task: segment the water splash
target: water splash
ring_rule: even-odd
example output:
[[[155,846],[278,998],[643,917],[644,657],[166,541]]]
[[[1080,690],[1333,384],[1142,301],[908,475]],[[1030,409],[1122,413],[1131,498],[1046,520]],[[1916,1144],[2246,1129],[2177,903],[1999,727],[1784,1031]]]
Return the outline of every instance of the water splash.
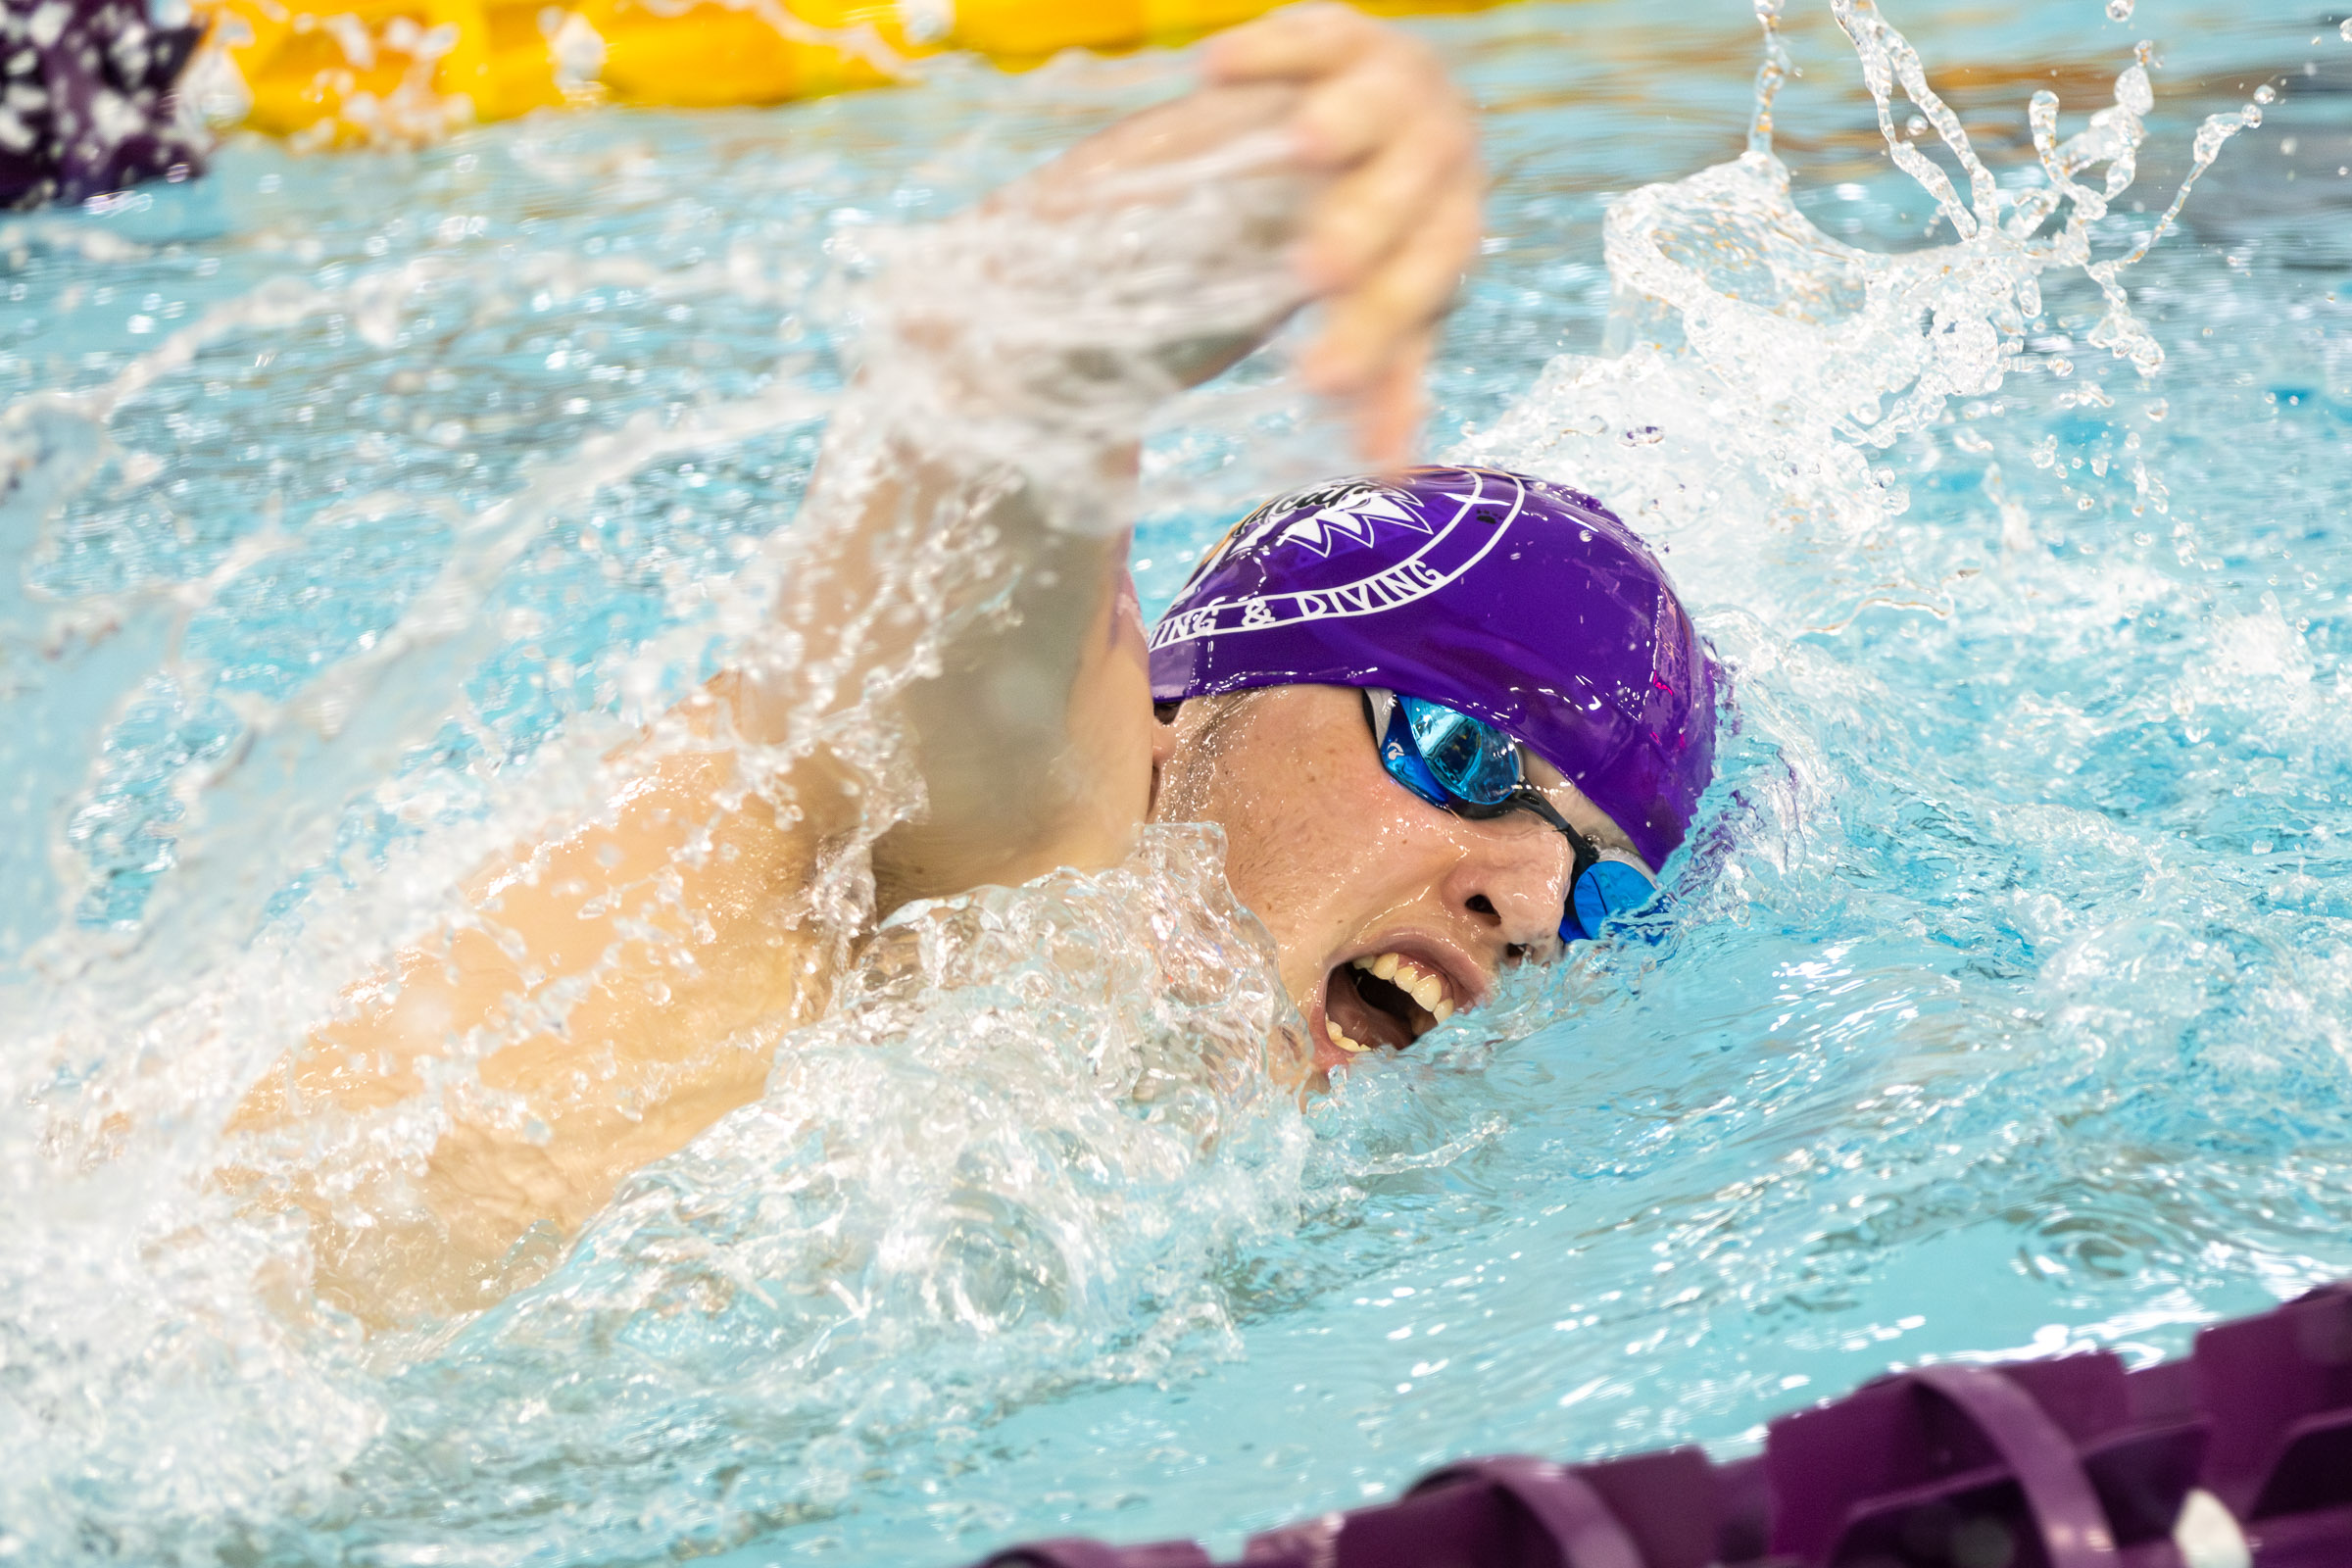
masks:
[[[159,476],[118,433],[147,400],[322,323],[390,354],[453,296],[623,292],[829,307],[863,320],[862,365],[846,397],[802,367],[746,395],[673,406],[514,464],[490,499],[377,487],[247,531],[194,571],[136,578],[103,601],[11,603],[7,667],[33,721],[13,727],[25,842],[47,862],[15,961],[0,1082],[0,1148],[49,1199],[0,1218],[6,1364],[0,1423],[52,1433],[44,1464],[0,1481],[12,1540],[58,1542],[99,1529],[127,1553],[165,1558],[257,1532],[301,1544],[356,1507],[400,1530],[493,1536],[562,1424],[634,1501],[584,1531],[658,1555],[671,1540],[829,1505],[919,1435],[1088,1380],[1147,1378],[1231,1335],[1214,1262],[1299,1208],[1301,1123],[1269,1068],[1297,1077],[1299,1031],[1253,924],[1223,889],[1213,834],[1154,833],[1126,869],[903,911],[872,942],[871,844],[922,805],[891,705],[1021,569],[984,518],[1006,485],[1031,485],[1054,527],[1089,528],[1133,507],[1105,446],[1129,440],[1184,356],[1259,328],[1294,301],[1280,219],[1298,205],[1277,142],[1262,135],[1108,190],[1099,225],[1046,224],[1003,201],[936,228],[841,248],[845,274],[826,284],[746,256],[659,273],[618,259],[423,257],[338,287],[268,278],[89,384],[35,393],[0,414],[25,577],[61,569],[82,516]],[[503,847],[610,808],[639,768],[708,742],[661,711],[715,645],[784,722],[736,753],[733,800],[824,749],[858,787],[865,809],[777,919],[830,933],[844,996],[813,1035],[757,1029],[723,1049],[777,1067],[769,1102],[644,1178],[579,1247],[530,1233],[477,1284],[476,1301],[523,1292],[470,1330],[446,1300],[367,1286],[368,1270],[446,1242],[416,1189],[438,1151],[481,1127],[528,1137],[529,1107],[484,1084],[480,1064],[544,1023],[535,1010],[454,1043],[417,1096],[220,1136],[243,1095],[402,942],[434,951],[471,916],[453,889]],[[669,628],[607,660],[612,702],[476,785],[413,760],[454,741],[499,747],[473,686],[519,628],[495,603],[524,558],[649,470],[776,442],[825,421],[825,454],[790,529],[748,540],[727,570],[664,583]],[[270,584],[324,540],[400,524],[446,551],[341,658],[254,690],[205,639],[273,606]],[[568,1404],[475,1431],[461,1464],[511,1501],[448,1513],[448,1380],[471,1367],[520,1389],[614,1336],[647,1354],[652,1331],[672,1347],[666,1394],[655,1395],[641,1363],[608,1362]],[[108,751],[158,713],[214,733],[155,778],[111,774]],[[113,867],[83,858],[113,808],[146,812],[136,899],[93,899]],[[886,455],[912,441],[955,476],[927,508],[872,509]],[[642,1452],[613,1424],[620,1410],[722,1434],[707,1453]],[[823,1456],[760,1494],[729,1482],[746,1441]],[[806,641],[779,630],[778,601],[838,595],[855,577],[858,612]],[[712,1373],[758,1347],[772,1360],[759,1389]],[[353,848],[359,817],[433,826]],[[966,324],[988,336],[943,355],[938,331]],[[109,1419],[80,1424],[68,1407],[102,1391]],[[108,1478],[71,1494],[53,1483],[68,1472]],[[877,1363],[911,1355],[905,1380],[875,1379]]]
[[[396,1545],[422,1531],[527,1557],[542,1547],[549,1509],[604,1551],[657,1556],[681,1538],[711,1547],[842,1506],[861,1487],[931,1462],[934,1446],[996,1421],[1006,1408],[1095,1385],[1150,1380],[1230,1351],[1233,1317],[1214,1271],[1230,1251],[1295,1225],[1308,1138],[1263,1070],[1270,1037],[1296,1027],[1261,930],[1231,901],[1213,829],[1154,829],[1126,867],[902,910],[861,957],[822,1025],[762,1035],[777,1063],[767,1096],[637,1179],[557,1266],[541,1242],[540,1279],[392,1378],[370,1442],[349,1459],[348,1484],[369,1503],[348,1546]],[[498,1415],[452,1433],[449,1391],[460,1382]]]
[[[1126,868],[906,910],[849,968],[842,1005],[810,1031],[736,1042],[776,1063],[769,1096],[637,1182],[578,1245],[525,1236],[492,1282],[504,1304],[370,1338],[316,1289],[319,1231],[209,1185],[224,1158],[322,1182],[400,1246],[399,1184],[482,1091],[475,1041],[432,1096],[224,1148],[221,1120],[365,966],[445,919],[466,871],[555,815],[593,812],[624,777],[605,756],[706,669],[713,645],[760,659],[805,723],[753,763],[853,740],[858,653],[763,642],[766,611],[857,498],[855,460],[803,501],[818,416],[850,460],[924,419],[998,457],[997,398],[1042,399],[1056,416],[1013,450],[1038,479],[1065,486],[1105,431],[1164,385],[1164,352],[1281,306],[1264,273],[1213,270],[1264,209],[1180,201],[1136,258],[1193,270],[1201,286],[1163,317],[1137,317],[1134,273],[1072,295],[1067,269],[1113,236],[1037,251],[1019,223],[967,225],[956,288],[991,300],[968,357],[982,411],[889,359],[892,333],[924,331],[938,235],[794,227],[670,267],[571,248],[433,256],[345,280],[271,281],[214,307],[154,352],[11,407],[9,564],[48,594],[9,602],[0,677],[45,720],[0,737],[0,774],[55,791],[24,808],[42,880],[19,879],[37,973],[8,975],[0,1148],[21,1201],[0,1218],[0,1426],[44,1433],[38,1460],[0,1478],[0,1520],[37,1552],[98,1539],[144,1560],[652,1557],[777,1533],[840,1556],[843,1520],[902,1510],[923,1555],[1057,1453],[1019,1423],[1128,1389],[1152,1408],[1088,1451],[1131,1455],[1199,1416],[1153,1385],[1212,1378],[1252,1324],[1277,1323],[1235,1377],[1268,1383],[1285,1335],[1326,1346],[1311,1380],[1379,1412],[1486,1361],[1475,1410],[1539,1406],[1547,1418],[1481,1446],[1661,1441],[1658,1427],[1792,1398],[1779,1378],[1861,1376],[1862,1281],[1991,1276],[2014,1247],[2080,1274],[2177,1246],[2294,1281],[2342,1232],[2324,1162],[2352,962],[2324,930],[2325,873],[2261,882],[2255,939],[2213,927],[2231,879],[2084,805],[2034,800],[2034,768],[2182,734],[2289,736],[2247,771],[2287,793],[2340,765],[2344,682],[2277,607],[2229,616],[2172,672],[2114,671],[2116,631],[2181,597],[2144,567],[2033,586],[2093,599],[2034,646],[2001,736],[1971,757],[1984,787],[1859,690],[1882,678],[1805,642],[1871,603],[1936,603],[1885,541],[1905,501],[1895,458],[2013,371],[2051,271],[2106,267],[2112,353],[2141,364],[2121,278],[2180,206],[2121,258],[2095,258],[2093,211],[2126,189],[2151,102],[2143,66],[2074,138],[2034,108],[2041,188],[1990,180],[1903,41],[1866,5],[1841,8],[1887,137],[1901,90],[1962,176],[1915,149],[1956,241],[1898,258],[1838,244],[1797,213],[1772,130],[1789,61],[1767,0],[1748,157],[1620,200],[1605,231],[1620,359],[1564,359],[1470,450],[1591,484],[1663,538],[1740,679],[1741,715],[1679,965],[1573,964],[1303,1117],[1255,1064],[1292,1021],[1200,834],[1152,834]],[[550,405],[519,460],[477,431],[460,438],[495,476],[476,490],[377,480],[308,511],[275,480],[233,501],[268,524],[91,592],[74,588],[90,536],[175,541],[209,521],[195,506],[104,531],[160,481],[139,461],[171,445],[206,381],[345,331],[371,357],[518,322],[482,360],[590,382],[593,321],[554,342],[535,323],[569,300],[643,296],[644,316],[760,299],[808,338],[827,330],[819,255],[898,270],[854,300],[875,352],[860,395],[819,355],[758,390],[693,384],[600,431]],[[1478,1309],[1646,1350],[1389,1361],[1309,1308],[1448,1250],[1456,1216],[1496,1212],[1550,1262]],[[301,554],[400,527],[446,550],[351,654],[248,690],[220,622],[287,611]],[[143,756],[132,732],[147,701],[231,710],[168,775],[152,893],[103,932],[74,922],[97,872],[58,825]],[[2082,1131],[2180,1078],[2293,1147],[2234,1168]],[[518,606],[498,591],[586,514],[592,574],[644,574],[651,626],[563,641],[572,601]],[[943,617],[1004,559],[951,519],[899,517],[882,611]],[[883,724],[853,754],[873,805],[810,907],[846,927],[870,906],[860,849],[919,799]],[[512,644],[545,642],[593,688],[548,736],[518,744],[480,677]],[[742,508],[799,524],[699,556],[661,525],[746,448],[783,473]],[[653,229],[690,219],[627,148],[564,169]],[[1096,338],[1128,327],[1108,379],[1006,385],[1002,365]],[[1898,841],[1948,846],[1949,898],[1885,883]],[[2172,1048],[2215,1019],[2213,996],[2254,1020],[2224,1072]],[[1940,1241],[1940,1212],[2034,1213],[2023,1240]],[[2024,484],[2068,463],[2056,443],[1998,499],[2017,557],[2034,543]],[[2052,698],[2086,662],[2125,696],[2113,720]],[[1244,386],[1219,436],[1253,438],[1292,405]],[[1920,927],[1997,982],[1860,937]],[[1764,1332],[1771,1365],[1705,1359],[1710,1345]],[[2195,177],[2246,118],[2235,110],[2197,134]],[[1569,1050],[1503,1040],[1593,1019]],[[1217,484],[1269,490],[1289,476],[1235,465]],[[1793,558],[1755,570],[1759,524]],[[1690,1387],[1628,1407],[1696,1358]],[[880,670],[883,697],[937,645]]]
[[[2259,105],[2210,117],[2194,136],[2191,167],[2169,208],[2123,256],[2095,257],[2092,232],[2132,182],[2153,101],[2147,44],[2116,78],[2113,103],[2061,142],[2057,95],[2036,91],[2028,110],[2043,182],[2037,188],[2004,189],[1928,77],[1917,51],[1869,0],[1833,0],[1833,14],[1854,48],[1888,157],[1929,198],[1957,241],[1898,256],[1853,248],[1826,234],[1796,208],[1788,170],[1772,149],[1773,106],[1788,69],[1777,2],[1757,0],[1764,42],[1747,151],[1739,161],[1630,193],[1611,206],[1605,238],[1614,308],[1603,357],[1560,356],[1529,398],[1459,449],[1461,459],[1531,467],[1581,482],[1679,551],[1678,574],[1708,589],[1741,579],[1749,526],[1835,540],[1812,591],[1782,611],[1794,623],[1838,625],[1863,605],[1905,595],[1903,583],[1871,574],[1871,542],[1910,506],[1907,491],[1871,457],[1938,424],[1952,400],[1994,394],[2043,310],[2044,277],[2076,270],[2098,286],[2107,308],[2088,339],[2149,377],[2163,365],[2163,348],[2133,313],[2122,278],[2174,224],[2194,184],[2233,133],[2260,121]],[[1898,92],[1959,169],[1967,192],[1895,122]]]

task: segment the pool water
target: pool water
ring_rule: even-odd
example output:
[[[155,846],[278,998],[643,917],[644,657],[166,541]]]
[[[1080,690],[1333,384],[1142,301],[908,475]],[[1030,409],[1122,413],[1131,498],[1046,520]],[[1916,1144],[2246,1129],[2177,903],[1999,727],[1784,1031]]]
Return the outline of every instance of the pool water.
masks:
[[[204,180],[0,225],[0,1429],[26,1435],[0,1485],[0,1558],[217,1562],[956,1562],[1028,1536],[1207,1540],[1386,1496],[1449,1456],[1752,1443],[1762,1421],[1904,1362],[2109,1345],[2137,1359],[2179,1352],[2197,1326],[2352,1270],[2352,37],[2303,3],[1901,7],[1899,24],[2012,203],[2039,184],[2027,103],[2052,90],[2069,137],[2151,39],[2153,99],[2135,177],[2083,232],[2098,258],[2128,254],[2171,199],[2209,116],[2234,126],[2171,234],[2118,278],[2162,359],[2145,377],[2094,338],[2107,304],[2082,270],[1956,235],[1887,151],[1851,47],[1823,7],[1782,21],[1793,67],[1772,123],[1798,225],[1759,172],[1624,201],[1746,148],[1759,34],[1745,10],[1592,2],[1417,22],[1480,101],[1494,182],[1486,254],[1446,335],[1429,446],[1592,483],[1656,538],[1733,676],[1718,786],[1671,877],[1684,918],[1663,949],[1599,947],[1300,1108],[1266,1083],[1252,1053],[1282,1014],[1199,830],[1155,831],[1129,866],[918,911],[882,940],[833,1018],[778,1041],[771,1094],[647,1176],[579,1243],[531,1238],[502,1302],[369,1337],[314,1291],[300,1223],[224,1197],[222,1167],[306,1159],[361,1195],[439,1135],[439,1098],[267,1149],[220,1133],[235,1101],[392,945],[445,918],[457,875],[526,826],[596,800],[604,751],[723,660],[780,571],[887,226],[941,215],[1183,78],[1184,56],[1062,62],[1023,77],[946,60],[921,87],[758,111],[536,117],[423,149],[311,157],[237,139]],[[1347,464],[1337,429],[1263,354],[1178,407],[1151,442],[1135,570],[1150,610],[1253,497]],[[1930,302],[2016,332],[1954,336],[1948,386],[1904,408],[1901,361]]]

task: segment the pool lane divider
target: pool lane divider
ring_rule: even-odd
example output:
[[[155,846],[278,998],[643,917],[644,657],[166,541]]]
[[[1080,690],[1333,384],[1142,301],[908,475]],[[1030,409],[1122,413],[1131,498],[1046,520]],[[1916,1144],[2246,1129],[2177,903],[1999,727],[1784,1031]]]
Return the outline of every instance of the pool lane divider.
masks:
[[[173,111],[172,92],[205,32],[198,24],[161,24],[151,20],[144,0],[0,0],[0,209],[79,202],[157,177],[180,181],[201,171],[207,139]]]
[[[0,209],[80,202],[155,178],[181,180],[200,172],[212,139],[198,119],[267,132],[308,149],[428,144],[466,126],[544,110],[612,104],[685,108],[761,105],[913,80],[921,59],[948,51],[971,51],[1019,70],[1075,47],[1109,52],[1187,42],[1263,14],[1280,0],[164,0],[187,20],[165,24],[150,18],[148,0],[0,0]],[[1391,17],[1484,10],[1508,0],[1350,0],[1364,11]]]
[[[1248,1568],[2352,1568],[2352,1283],[2324,1287],[2273,1311],[2202,1329],[2188,1357],[2130,1371],[2112,1351],[1998,1363],[1939,1363],[1879,1379],[1837,1400],[1771,1422],[1761,1454],[1719,1464],[1691,1446],[1577,1466],[1519,1456],[1471,1460],[1432,1472],[1394,1503],[1324,1515],[1251,1537],[1237,1563]],[[978,1568],[1219,1568],[1190,1541],[1127,1546],[1064,1539],[1017,1546],[990,1556]]]
[[[193,0],[210,28],[208,44],[243,83],[246,126],[315,146],[427,141],[465,124],[503,120],[543,108],[610,103],[690,108],[776,103],[907,80],[920,59],[948,51],[972,51],[1018,70],[1071,48],[1115,51],[1189,41],[1270,11],[1280,0]],[[1483,10],[1502,0],[1354,0],[1360,8],[1385,17]]]
[[[687,109],[776,103],[916,79],[921,59],[962,48],[1018,72],[1071,48],[1112,52],[1187,42],[1268,12],[1281,0],[167,0],[157,10],[186,14],[186,22],[154,23],[145,0],[0,0],[0,208],[77,202],[155,179],[199,175],[212,140],[199,120],[260,131],[307,148],[419,145],[472,125],[542,110],[618,104]],[[1379,18],[1488,10],[1508,0],[1349,0]]]

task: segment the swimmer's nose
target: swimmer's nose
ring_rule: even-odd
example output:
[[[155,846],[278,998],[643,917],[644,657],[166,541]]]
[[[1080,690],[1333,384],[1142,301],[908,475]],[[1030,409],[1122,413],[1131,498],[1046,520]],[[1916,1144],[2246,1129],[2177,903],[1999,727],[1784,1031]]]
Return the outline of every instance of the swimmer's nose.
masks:
[[[1453,869],[1445,891],[1449,906],[1463,912],[1486,941],[1503,949],[1535,950],[1556,938],[1561,919],[1565,883],[1573,862],[1573,851],[1561,834],[1547,832],[1541,834],[1483,835]]]

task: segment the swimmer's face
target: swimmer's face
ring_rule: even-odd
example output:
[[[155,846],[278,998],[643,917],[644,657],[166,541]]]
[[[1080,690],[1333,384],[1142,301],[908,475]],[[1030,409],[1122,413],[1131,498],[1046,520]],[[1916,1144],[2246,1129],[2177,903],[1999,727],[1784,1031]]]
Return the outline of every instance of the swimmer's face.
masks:
[[[1391,779],[1380,763],[1356,690],[1323,686],[1287,686],[1185,704],[1161,738],[1154,819],[1217,821],[1229,839],[1229,878],[1240,899],[1266,924],[1278,944],[1283,982],[1310,1025],[1318,1066],[1327,1069],[1358,1054],[1347,1046],[1401,1050],[1446,1016],[1485,999],[1504,965],[1553,956],[1573,851],[1565,837],[1526,810],[1474,822],[1430,806]],[[1633,852],[1623,830],[1546,763],[1529,757],[1529,780],[1595,845]]]

